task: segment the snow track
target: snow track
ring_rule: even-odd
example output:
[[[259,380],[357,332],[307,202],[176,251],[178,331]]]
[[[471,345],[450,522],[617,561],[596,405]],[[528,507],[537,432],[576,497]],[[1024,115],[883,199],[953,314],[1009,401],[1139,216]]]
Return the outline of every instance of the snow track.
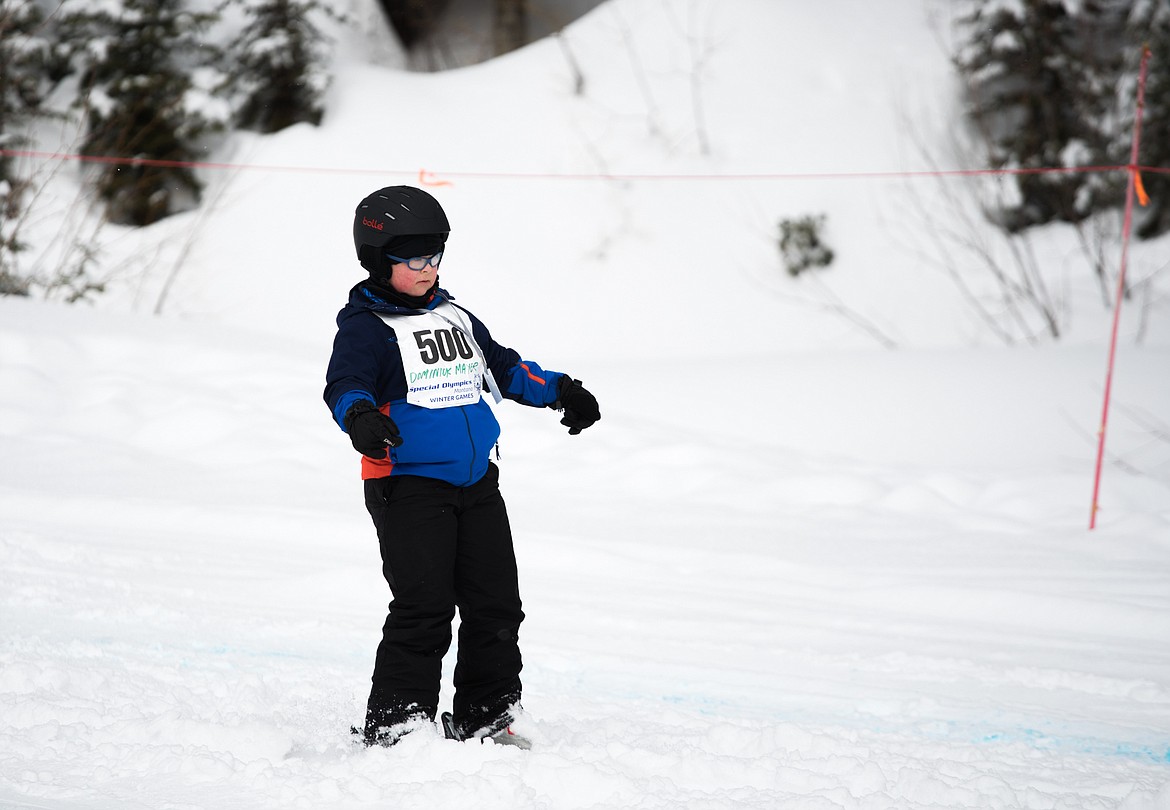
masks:
[[[947,464],[890,458],[877,436],[852,456],[817,453],[804,445],[799,425],[825,431],[812,397],[787,404],[785,424],[721,420],[718,401],[694,398],[692,412],[649,422],[635,405],[609,396],[603,424],[581,437],[565,437],[549,413],[506,406],[503,486],[513,518],[528,620],[524,626],[526,699],[536,750],[453,743],[423,731],[389,750],[354,747],[347,728],[358,721],[386,597],[350,450],[315,399],[321,371],[316,357],[248,335],[9,300],[0,302],[0,617],[0,806],[19,808],[507,807],[556,808],[1160,808],[1170,806],[1170,526],[1164,481],[1109,470],[1106,527],[1091,535],[1082,528],[1084,484],[1061,448],[1039,440],[1025,454],[1003,447],[1001,470],[983,466],[986,443]],[[1073,401],[1090,366],[1075,349],[1035,354],[1036,386]],[[1166,404],[1165,351],[1129,351],[1131,396]],[[952,363],[953,390],[987,382],[996,364]],[[874,375],[933,364],[937,355],[876,355]],[[832,379],[853,360],[825,358],[801,373]],[[591,381],[600,392],[619,390],[624,370],[615,365]],[[1020,418],[1042,420],[1051,400],[1034,396]],[[926,456],[923,436],[906,431],[900,441]],[[852,368],[858,391],[871,382]],[[930,432],[950,429],[936,414]],[[1087,461],[1093,449],[1069,443]]]

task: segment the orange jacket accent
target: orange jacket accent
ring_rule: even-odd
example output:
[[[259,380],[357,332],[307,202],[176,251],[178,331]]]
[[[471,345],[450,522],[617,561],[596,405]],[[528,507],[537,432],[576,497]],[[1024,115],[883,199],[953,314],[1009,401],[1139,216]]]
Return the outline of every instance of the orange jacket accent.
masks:
[[[380,460],[373,459],[363,454],[361,457],[361,476],[362,480],[385,477],[390,476],[395,463],[388,459],[389,451],[387,449],[387,458]],[[389,418],[390,412],[390,404],[386,403],[378,410]]]
[[[528,365],[524,363],[519,363],[520,368],[524,370],[530,380],[534,381],[542,385],[546,385],[546,380],[543,378],[532,374]]]

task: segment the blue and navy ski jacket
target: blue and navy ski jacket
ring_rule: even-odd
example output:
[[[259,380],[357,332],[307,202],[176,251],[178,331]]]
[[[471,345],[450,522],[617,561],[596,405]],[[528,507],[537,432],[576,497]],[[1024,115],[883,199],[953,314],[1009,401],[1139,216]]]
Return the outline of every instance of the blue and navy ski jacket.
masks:
[[[487,471],[490,454],[500,435],[500,428],[490,406],[482,397],[473,404],[434,409],[407,403],[407,383],[395,330],[375,314],[416,315],[421,312],[383,300],[360,283],[351,289],[349,303],[337,314],[338,329],[326,375],[325,400],[339,426],[344,430],[344,415],[356,400],[369,400],[396,423],[403,439],[401,446],[389,449],[385,461],[362,456],[362,479],[377,478],[393,475],[418,475],[442,480],[458,486],[468,486],[479,480]],[[504,398],[537,408],[555,404],[561,372],[547,371],[493,340],[485,324],[464,308],[458,307],[469,318],[477,342]],[[426,307],[432,309],[454,298],[440,288]]]

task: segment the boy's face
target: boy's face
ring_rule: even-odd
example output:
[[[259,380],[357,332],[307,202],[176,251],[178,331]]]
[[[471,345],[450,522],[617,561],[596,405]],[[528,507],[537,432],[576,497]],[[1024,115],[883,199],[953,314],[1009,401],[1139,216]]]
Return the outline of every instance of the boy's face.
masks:
[[[410,269],[405,262],[392,264],[391,269],[390,285],[395,291],[408,296],[417,297],[424,295],[434,283],[437,275],[437,268],[427,263],[423,270],[417,271]]]

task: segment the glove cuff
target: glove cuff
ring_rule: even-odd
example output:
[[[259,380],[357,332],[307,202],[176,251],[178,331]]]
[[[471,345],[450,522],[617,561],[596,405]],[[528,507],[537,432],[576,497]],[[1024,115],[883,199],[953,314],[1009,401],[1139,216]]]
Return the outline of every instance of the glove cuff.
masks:
[[[574,387],[581,387],[581,382],[573,378],[567,374],[562,374],[557,383],[557,396],[556,401],[548,406],[553,409],[559,411],[564,409],[564,401],[569,391]]]
[[[366,399],[359,399],[352,404],[346,412],[342,420],[347,432],[350,432],[353,420],[364,413],[373,412],[379,412],[375,404]]]

